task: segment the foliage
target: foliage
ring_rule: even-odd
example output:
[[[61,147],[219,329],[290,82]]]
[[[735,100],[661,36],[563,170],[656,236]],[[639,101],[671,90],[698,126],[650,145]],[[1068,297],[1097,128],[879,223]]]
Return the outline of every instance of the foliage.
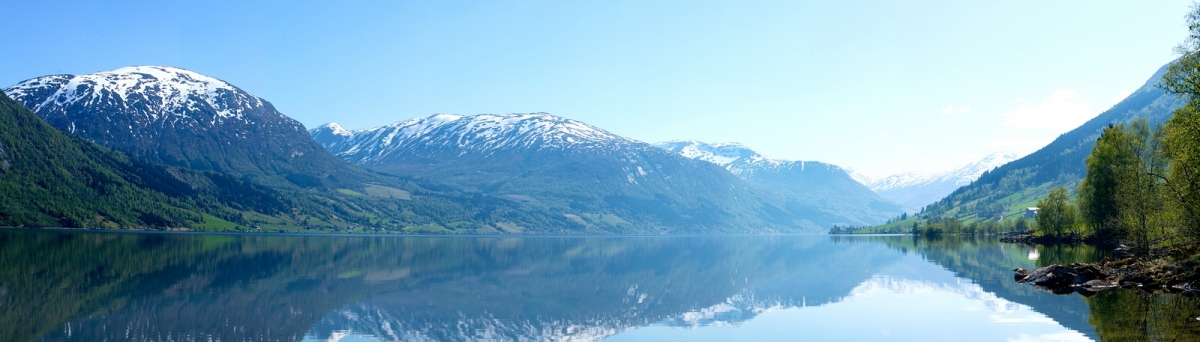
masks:
[[[1200,105],[1194,101],[1176,111],[1175,116],[1170,119],[1165,126],[1165,145],[1167,152],[1170,157],[1169,164],[1170,173],[1169,182],[1173,194],[1177,196],[1180,223],[1184,229],[1187,237],[1193,241],[1200,241]]]
[[[178,227],[201,221],[202,217],[194,211],[195,207],[173,199],[160,192],[148,190],[137,183],[157,183],[156,175],[143,175],[141,171],[156,169],[120,154],[58,131],[6,96],[0,95],[0,226],[129,227],[133,226]]]
[[[1123,236],[1118,224],[1116,195],[1118,184],[1118,177],[1116,165],[1127,165],[1133,163],[1132,156],[1128,153],[1122,153],[1120,140],[1126,140],[1124,131],[1110,125],[1101,135],[1092,149],[1092,153],[1086,158],[1087,172],[1085,177],[1077,188],[1078,202],[1082,218],[1094,234],[1103,238],[1113,238]]]
[[[1078,212],[1074,205],[1070,202],[1069,196],[1065,187],[1060,186],[1051,190],[1048,196],[1038,201],[1038,205],[1039,211],[1036,217],[1038,230],[1044,235],[1060,236],[1074,232],[1078,219]]]

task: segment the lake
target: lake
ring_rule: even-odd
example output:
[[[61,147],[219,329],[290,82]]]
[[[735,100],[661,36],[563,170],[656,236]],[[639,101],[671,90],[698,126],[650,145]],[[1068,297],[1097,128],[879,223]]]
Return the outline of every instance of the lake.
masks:
[[[1180,295],[1151,295],[1126,290],[1108,291],[1092,296],[1050,294],[1013,281],[1012,268],[1101,259],[1107,253],[1087,246],[1040,248],[998,243],[994,237],[925,239],[908,236],[837,236],[747,235],[648,237],[479,237],[178,234],[0,229],[0,340],[25,341],[245,341],[529,341],[604,340],[608,341],[851,340],[949,341],[1200,340],[1200,300]]]

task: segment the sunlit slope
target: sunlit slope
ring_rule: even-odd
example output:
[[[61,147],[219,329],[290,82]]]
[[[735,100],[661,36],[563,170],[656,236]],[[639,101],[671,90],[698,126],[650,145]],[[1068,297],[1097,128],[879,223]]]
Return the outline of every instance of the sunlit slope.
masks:
[[[1005,218],[1016,215],[1045,195],[1054,186],[1063,185],[1073,189],[1085,174],[1085,160],[1103,129],[1109,125],[1146,117],[1153,126],[1163,122],[1183,103],[1176,95],[1168,94],[1156,86],[1165,70],[1165,66],[1157,71],[1142,87],[1113,107],[1077,128],[1063,134],[1045,147],[1027,156],[1001,166],[982,175],[978,180],[960,188],[941,200],[926,206],[925,213],[930,217],[956,217],[960,219],[974,219],[979,213],[1003,207]]]

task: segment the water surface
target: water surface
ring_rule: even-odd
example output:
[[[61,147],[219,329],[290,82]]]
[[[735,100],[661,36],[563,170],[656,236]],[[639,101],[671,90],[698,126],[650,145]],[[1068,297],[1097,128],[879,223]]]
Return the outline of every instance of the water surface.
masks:
[[[1011,268],[1100,259],[1106,253],[1086,246],[1036,249],[982,239],[917,239],[906,236],[694,236],[672,237],[445,237],[222,235],[0,230],[0,335],[18,341],[176,340],[263,341],[585,340],[637,341],[754,340],[858,340],[941,341],[1198,339],[1198,302],[1190,297],[1111,291],[1089,298],[1078,295],[1055,295],[1013,282]]]

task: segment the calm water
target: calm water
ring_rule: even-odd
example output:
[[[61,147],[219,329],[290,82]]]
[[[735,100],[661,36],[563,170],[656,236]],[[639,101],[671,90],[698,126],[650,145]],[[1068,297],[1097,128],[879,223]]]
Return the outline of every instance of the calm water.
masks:
[[[698,340],[901,340],[1200,340],[1200,303],[1190,297],[1109,291],[1090,298],[1041,292],[1012,281],[1011,268],[1100,259],[1104,253],[1087,247],[1034,250],[984,239],[923,240],[910,237],[759,236],[568,238],[368,237],[158,234],[0,230],[0,340],[29,341],[171,340],[270,341],[519,340],[693,341]]]

